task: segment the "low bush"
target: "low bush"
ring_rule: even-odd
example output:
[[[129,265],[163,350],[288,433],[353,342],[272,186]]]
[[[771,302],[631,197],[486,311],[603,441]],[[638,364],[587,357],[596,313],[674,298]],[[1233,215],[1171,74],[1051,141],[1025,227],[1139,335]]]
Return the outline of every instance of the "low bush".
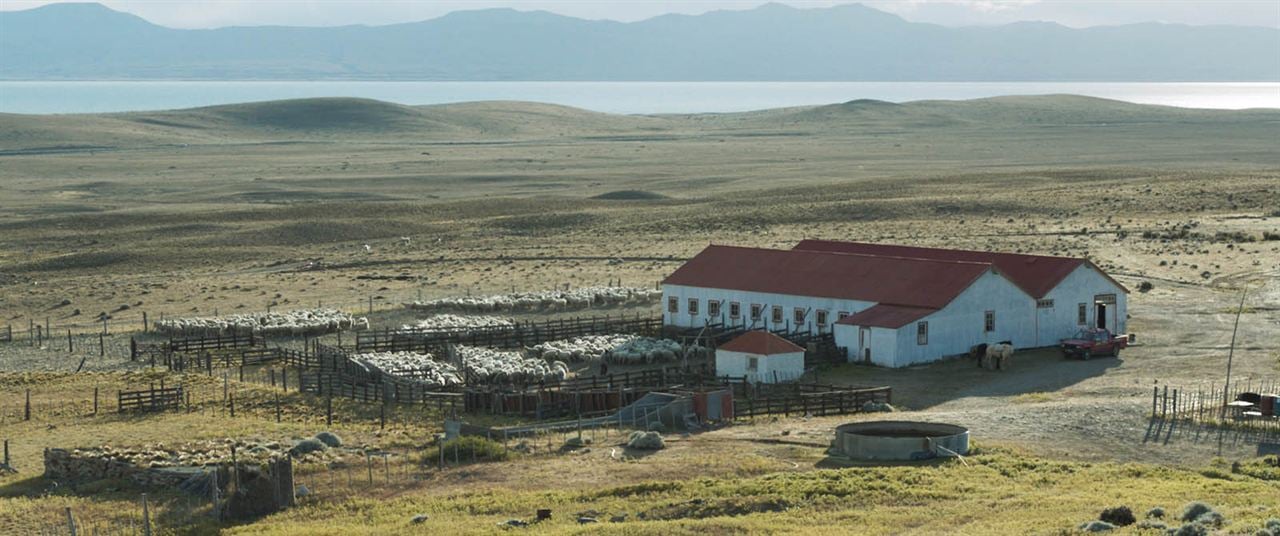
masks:
[[[341,438],[332,432],[325,431],[319,433],[314,436],[315,439],[325,444],[327,447],[334,448],[342,446],[342,442]]]
[[[300,456],[316,452],[324,451],[328,448],[326,444],[314,438],[309,438],[298,441],[288,452],[294,456]]]
[[[428,450],[424,455],[423,463],[428,465],[437,463],[443,450],[444,459],[450,463],[455,459],[462,461],[502,461],[510,459],[512,454],[499,442],[480,437],[470,436],[463,436],[440,443],[433,449]]]

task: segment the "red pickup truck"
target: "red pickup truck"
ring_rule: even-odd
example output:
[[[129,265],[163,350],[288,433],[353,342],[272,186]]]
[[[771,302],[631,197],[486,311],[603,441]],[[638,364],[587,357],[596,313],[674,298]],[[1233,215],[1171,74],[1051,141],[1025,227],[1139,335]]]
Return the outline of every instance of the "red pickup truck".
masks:
[[[1073,337],[1062,340],[1060,346],[1064,357],[1078,357],[1083,360],[1087,360],[1096,355],[1102,355],[1119,356],[1121,349],[1126,348],[1129,341],[1128,336],[1114,336],[1105,328],[1085,328],[1076,333]]]

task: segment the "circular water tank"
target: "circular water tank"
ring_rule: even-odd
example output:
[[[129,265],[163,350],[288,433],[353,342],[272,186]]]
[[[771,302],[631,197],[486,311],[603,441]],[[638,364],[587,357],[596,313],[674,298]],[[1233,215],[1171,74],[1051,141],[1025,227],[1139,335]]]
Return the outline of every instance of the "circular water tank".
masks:
[[[939,457],[951,457],[968,454],[969,432],[967,428],[951,424],[905,421],[869,421],[843,424],[837,427],[833,447],[835,453],[859,460],[896,461],[921,460]]]

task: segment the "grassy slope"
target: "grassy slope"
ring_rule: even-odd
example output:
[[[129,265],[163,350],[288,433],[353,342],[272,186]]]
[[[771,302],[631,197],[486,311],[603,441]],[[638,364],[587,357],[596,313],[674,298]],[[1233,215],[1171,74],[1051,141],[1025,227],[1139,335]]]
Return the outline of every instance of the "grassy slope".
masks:
[[[78,146],[131,146],[152,144],[284,141],[325,141],[375,138],[383,140],[410,138],[420,140],[519,139],[566,136],[591,136],[611,134],[694,133],[720,129],[803,129],[816,127],[869,132],[878,128],[1058,125],[1102,125],[1164,123],[1280,123],[1280,110],[1199,110],[1137,104],[1069,95],[986,98],[966,101],[921,101],[898,104],[864,99],[829,105],[722,114],[635,116],[608,114],[549,104],[504,101],[476,102],[412,107],[374,100],[349,98],[319,98],[260,102],[166,111],[41,116],[0,113],[0,148],[15,149]]]
[[[381,534],[434,532],[453,533],[487,532],[508,518],[527,519],[536,508],[553,508],[557,517],[538,528],[557,533],[704,534],[787,532],[830,534],[856,529],[859,534],[924,533],[995,534],[1053,534],[1094,518],[1103,508],[1125,504],[1140,514],[1157,505],[1175,513],[1189,500],[1203,500],[1226,514],[1232,531],[1249,532],[1280,513],[1280,506],[1270,499],[1280,492],[1274,467],[1253,466],[1264,478],[1209,469],[1200,472],[1130,464],[1096,464],[1055,462],[999,449],[989,449],[962,462],[953,461],[909,466],[876,466],[774,474],[744,479],[695,479],[573,491],[516,492],[499,489],[448,495],[422,490],[345,501],[340,509],[323,503],[274,516],[232,532],[248,534],[348,534],[371,529]],[[604,519],[628,513],[627,523],[579,527],[575,517],[582,512]],[[423,512],[432,518],[423,525],[411,525],[408,519]]]
[[[422,480],[398,479],[385,485],[380,474],[371,489],[358,478],[349,484],[314,465],[300,465],[300,481],[321,491],[294,510],[223,529],[233,534],[358,534],[487,533],[508,519],[529,519],[537,508],[553,508],[554,519],[537,527],[536,533],[717,534],[749,532],[827,534],[857,528],[856,533],[1056,534],[1096,517],[1102,508],[1124,504],[1140,514],[1157,505],[1175,513],[1188,501],[1206,501],[1224,514],[1233,533],[1250,533],[1269,518],[1280,517],[1280,467],[1260,462],[1246,463],[1238,474],[1221,464],[1195,470],[1126,463],[1058,462],[999,446],[982,445],[963,462],[951,460],[902,465],[854,465],[823,457],[819,446],[793,446],[779,459],[761,458],[756,443],[728,440],[745,428],[735,427],[707,438],[678,439],[668,450],[630,462],[614,462],[599,455],[539,455],[436,472],[395,465],[393,474],[409,470],[423,475]],[[79,488],[53,487],[39,477],[39,446],[169,444],[226,437],[285,440],[325,429],[315,399],[286,395],[285,423],[275,424],[270,406],[253,400],[273,396],[267,389],[231,382],[238,401],[235,419],[218,408],[221,386],[217,378],[187,377],[196,390],[196,411],[126,418],[108,412],[88,418],[87,392],[97,385],[107,394],[126,384],[179,378],[164,374],[107,374],[0,374],[0,408],[17,408],[26,387],[36,392],[34,422],[5,422],[6,437],[13,441],[19,475],[0,477],[0,532],[20,534],[40,523],[58,523],[68,505],[84,524],[137,521],[139,490],[118,482],[103,482]],[[388,432],[375,434],[376,413],[371,408],[340,404],[333,428],[348,443],[403,449],[427,443],[437,419],[414,409],[394,416]],[[182,533],[209,534],[215,527],[200,504],[188,519],[190,498],[180,494],[152,494],[153,515],[165,527],[182,526]],[[628,522],[581,527],[575,517],[585,512],[605,520],[625,512]],[[424,524],[410,524],[409,519],[424,512],[431,518]],[[605,440],[593,449],[605,452],[615,444]],[[710,464],[706,457],[725,458]]]

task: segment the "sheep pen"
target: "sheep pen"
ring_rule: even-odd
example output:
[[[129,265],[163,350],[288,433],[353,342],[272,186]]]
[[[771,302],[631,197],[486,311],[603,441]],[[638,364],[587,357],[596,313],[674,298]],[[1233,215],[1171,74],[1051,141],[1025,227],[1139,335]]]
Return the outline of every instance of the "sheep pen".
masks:
[[[436,360],[432,354],[427,354],[408,352],[373,352],[353,355],[350,359],[389,375],[413,380],[433,387],[449,387],[463,384],[463,376],[454,365]]]
[[[433,354],[406,352],[375,352],[353,355],[352,360],[392,376],[409,379],[433,386],[448,387],[463,385],[543,384],[557,384],[569,376],[568,366],[559,360],[550,362],[537,358],[527,358],[517,352],[508,352],[479,347],[456,346],[456,356],[460,365],[436,360]]]
[[[516,324],[514,320],[506,317],[483,315],[466,316],[450,314],[436,314],[412,324],[403,325],[402,330],[409,330],[439,332],[462,333],[515,328]]]
[[[160,320],[154,323],[155,331],[170,335],[216,335],[240,333],[250,333],[266,336],[303,336],[318,335],[353,329],[361,330],[370,328],[368,319],[333,309],[304,309],[292,311],[249,313],[202,317],[183,317]]]
[[[552,384],[561,382],[569,376],[568,366],[562,361],[549,362],[538,358],[527,358],[517,352],[500,351],[481,347],[457,346],[457,352],[467,384],[528,384],[541,383]]]
[[[592,362],[602,360],[611,364],[644,364],[674,362],[680,355],[682,350],[679,343],[672,340],[630,335],[592,335],[542,343],[526,349],[531,356],[554,361],[579,362]]]
[[[561,311],[579,310],[594,307],[608,307],[632,304],[653,304],[661,298],[661,290],[631,287],[583,287],[570,290],[553,290],[530,292],[520,292],[485,296],[446,298],[424,301],[417,301],[405,304],[407,308],[418,311],[498,312]]]

